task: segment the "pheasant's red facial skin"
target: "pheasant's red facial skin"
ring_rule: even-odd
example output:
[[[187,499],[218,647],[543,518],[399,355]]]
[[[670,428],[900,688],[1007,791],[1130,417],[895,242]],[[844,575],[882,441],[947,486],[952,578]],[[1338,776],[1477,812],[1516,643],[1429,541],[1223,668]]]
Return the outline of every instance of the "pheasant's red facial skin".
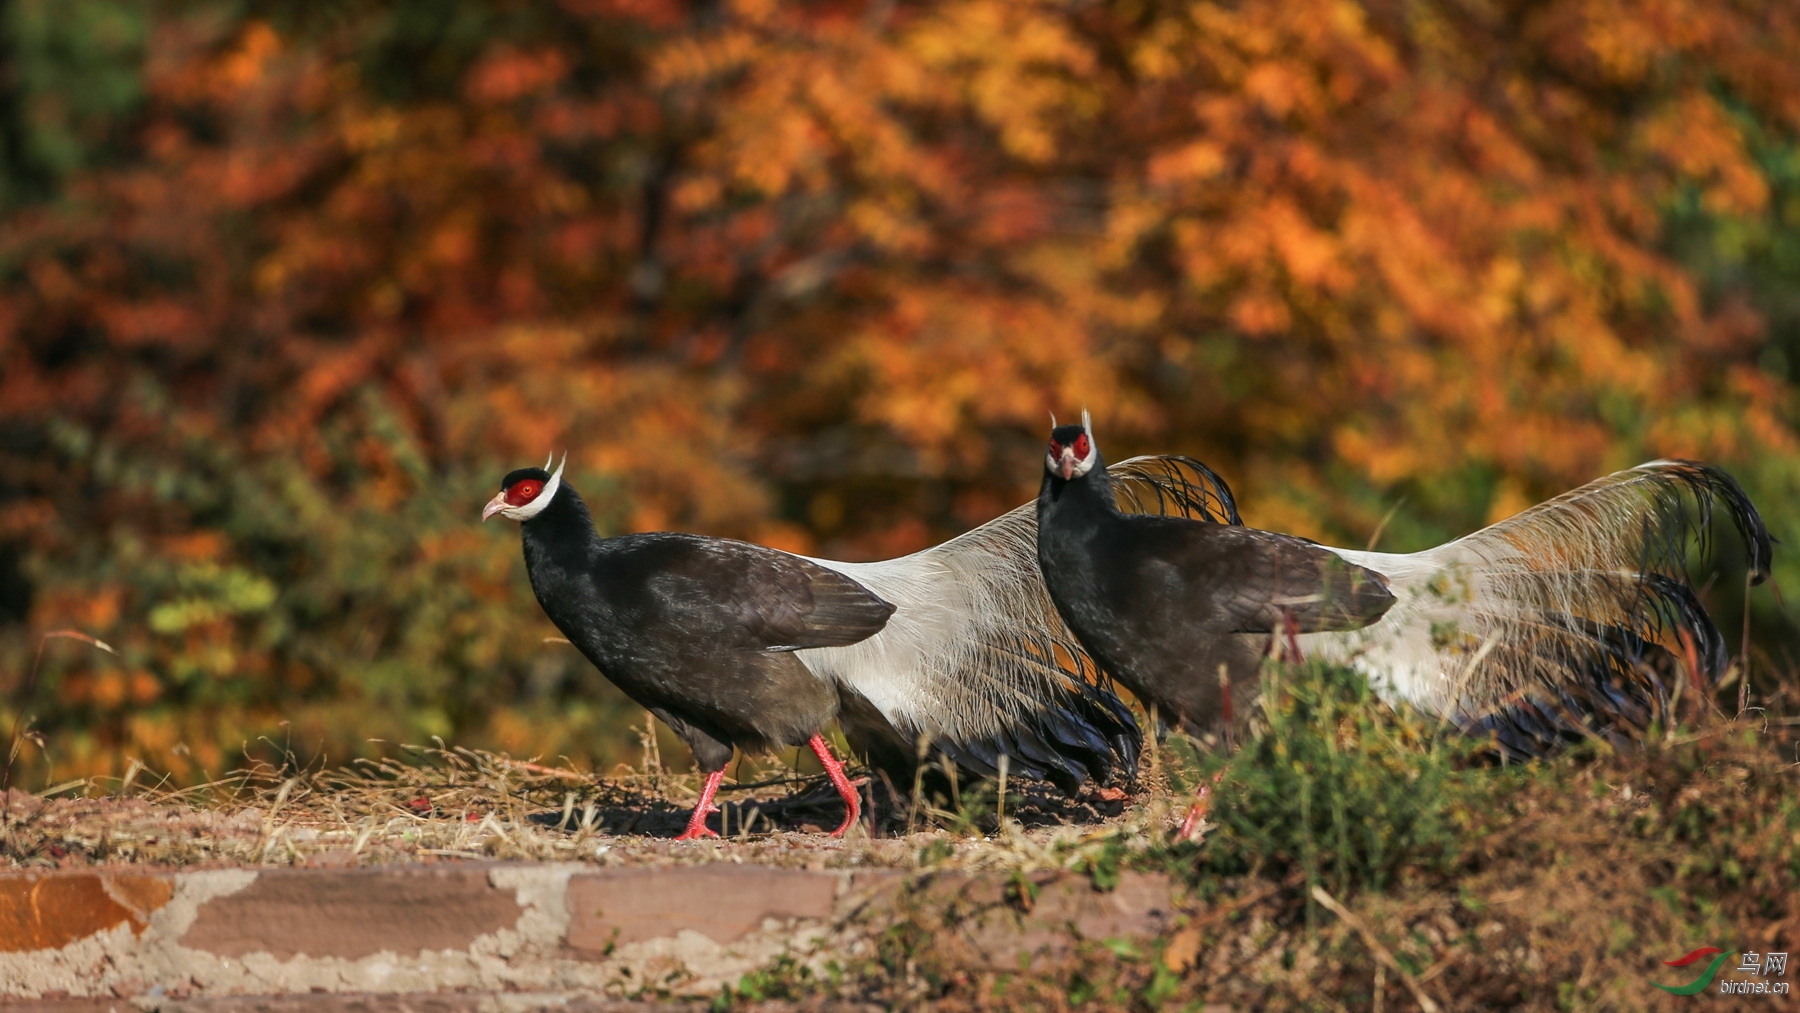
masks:
[[[535,479],[527,479],[516,483],[506,490],[504,496],[505,502],[511,506],[522,506],[534,500],[543,490],[544,483]]]
[[[548,508],[558,496],[563,470],[560,464],[554,473],[548,471],[548,461],[545,468],[520,468],[508,473],[500,482],[500,491],[487,503],[482,513],[483,521],[497,514],[518,522],[528,521]]]
[[[1056,427],[1048,442],[1046,458],[1046,471],[1067,481],[1087,474],[1098,458],[1097,451],[1090,433],[1082,427],[1068,425]]]

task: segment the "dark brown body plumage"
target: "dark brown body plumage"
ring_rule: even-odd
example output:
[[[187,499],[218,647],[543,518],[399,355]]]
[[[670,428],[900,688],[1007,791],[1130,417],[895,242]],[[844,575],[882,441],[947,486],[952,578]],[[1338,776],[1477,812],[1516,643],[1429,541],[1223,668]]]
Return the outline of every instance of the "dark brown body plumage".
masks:
[[[1247,528],[1174,517],[1125,514],[1118,509],[1097,447],[1090,471],[1067,479],[1048,472],[1038,499],[1038,553],[1048,591],[1063,619],[1099,665],[1167,720],[1197,734],[1214,728],[1226,713],[1242,714],[1256,687],[1257,669],[1273,638],[1290,622],[1295,633],[1355,629],[1376,621],[1395,602],[1380,574],[1346,562],[1323,547],[1300,538]],[[1060,427],[1052,437],[1067,447],[1081,432],[1081,426]],[[1221,670],[1233,688],[1234,705],[1229,712],[1222,703]]]
[[[675,533],[650,533],[600,539],[581,497],[563,483],[546,509],[522,524],[526,566],[535,594],[549,619],[611,682],[678,732],[707,772],[724,769],[736,747],[750,751],[803,744],[838,714],[838,689],[808,670],[792,652],[799,649],[853,644],[881,630],[894,608],[850,578],[787,553],[737,541]]]

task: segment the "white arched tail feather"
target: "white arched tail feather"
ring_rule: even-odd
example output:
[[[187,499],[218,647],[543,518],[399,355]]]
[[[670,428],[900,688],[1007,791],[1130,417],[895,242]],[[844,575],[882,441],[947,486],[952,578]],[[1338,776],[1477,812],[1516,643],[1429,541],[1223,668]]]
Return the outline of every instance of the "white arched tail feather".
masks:
[[[1302,652],[1351,664],[1366,673],[1381,694],[1468,725],[1519,693],[1556,689],[1618,661],[1622,639],[1652,642],[1678,626],[1700,641],[1702,668],[1722,668],[1724,647],[1686,580],[1685,565],[1690,543],[1705,539],[1714,508],[1722,507],[1745,542],[1753,581],[1760,582],[1768,571],[1772,543],[1758,514],[1735,480],[1720,470],[1690,461],[1656,461],[1607,476],[1455,541],[1413,554],[1393,554],[1333,548],[1337,556],[1385,575],[1398,602],[1381,620],[1360,631],[1306,634],[1300,638]]]
[[[884,630],[858,644],[796,652],[812,671],[862,694],[907,738],[969,740],[1001,733],[1060,699],[1076,679],[1096,679],[1095,666],[1063,623],[1045,589],[1037,561],[1035,503],[1028,503],[938,546],[896,559],[865,563],[812,560],[855,579],[897,608]],[[1123,509],[1235,520],[1236,512],[1224,483],[1198,463],[1175,457],[1142,457],[1109,467]]]

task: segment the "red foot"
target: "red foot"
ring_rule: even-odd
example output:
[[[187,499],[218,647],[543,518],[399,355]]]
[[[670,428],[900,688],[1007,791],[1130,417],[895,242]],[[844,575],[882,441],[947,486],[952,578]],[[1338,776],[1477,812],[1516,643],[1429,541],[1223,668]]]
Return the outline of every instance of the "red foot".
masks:
[[[840,837],[860,819],[860,796],[844,773],[841,765],[833,756],[822,736],[815,734],[809,741],[809,745],[824,767],[828,775],[844,800],[848,811],[844,823],[829,836]]]
[[[1199,829],[1209,812],[1213,791],[1222,779],[1224,772],[1220,771],[1213,776],[1212,782],[1201,784],[1196,793],[1196,799],[1176,834],[1178,839],[1191,841],[1200,839]]]
[[[709,773],[700,798],[692,814],[686,830],[674,840],[682,841],[710,837],[715,838],[720,835],[706,826],[706,818],[710,813],[720,811],[712,802],[723,777],[724,771],[720,770]]]

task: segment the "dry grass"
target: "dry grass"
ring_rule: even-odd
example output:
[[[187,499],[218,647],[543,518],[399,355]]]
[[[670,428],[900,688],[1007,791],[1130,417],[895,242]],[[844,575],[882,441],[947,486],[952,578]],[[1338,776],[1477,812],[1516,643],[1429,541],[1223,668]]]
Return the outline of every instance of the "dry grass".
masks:
[[[1198,846],[1172,839],[1191,786],[1217,763],[1166,748],[1147,765],[1144,790],[1127,805],[1058,804],[1032,786],[1010,786],[1005,822],[995,820],[992,788],[964,786],[960,807],[883,807],[888,816],[837,842],[807,828],[836,825],[842,805],[819,779],[788,776],[727,792],[726,841],[675,844],[699,780],[664,770],[654,757],[603,780],[491,753],[433,747],[337,769],[262,766],[209,785],[168,790],[139,772],[120,781],[79,781],[43,797],[13,791],[7,806],[3,853],[14,867],[101,863],[334,865],[483,858],[662,864],[730,859],[814,868],[858,866],[1000,872],[1073,869],[1104,887],[1121,867],[1165,872],[1192,885],[1192,901],[1169,936],[1141,944],[1090,942],[1074,958],[1018,976],[980,966],[960,944],[953,912],[922,907],[881,931],[878,957],[827,984],[782,964],[744,983],[745,996],[830,995],[941,1009],[1203,1009],[1209,1004],[1264,1009],[1631,1010],[1676,1006],[1650,983],[1681,977],[1658,962],[1702,945],[1782,951],[1800,948],[1800,758],[1790,719],[1727,720],[1713,716],[1625,755],[1598,748],[1518,769],[1464,767],[1418,779],[1405,764],[1437,763],[1423,752],[1395,765],[1388,747],[1368,755],[1386,781],[1353,766],[1335,782],[1368,797],[1343,800],[1352,814],[1394,791],[1446,791],[1441,822],[1454,845],[1383,858],[1383,877],[1331,876],[1325,851],[1308,860],[1302,836],[1256,842],[1233,831],[1229,816]],[[1269,756],[1292,757],[1306,742],[1296,738],[1281,750],[1242,750],[1216,803],[1246,813],[1279,802],[1288,782],[1270,776]],[[1321,717],[1320,742],[1340,749],[1361,711]]]
[[[1067,826],[1068,821],[1103,822],[1123,809],[1122,799],[1062,800],[1046,785],[1011,785],[1007,832],[990,841],[979,830],[994,827],[992,790],[974,790],[960,810],[890,805],[884,796],[879,821],[867,819],[843,841],[823,835],[842,819],[842,802],[823,776],[776,776],[743,784],[727,783],[721,791],[720,842],[674,843],[699,795],[700,776],[663,770],[651,744],[641,767],[621,769],[605,778],[476,749],[407,746],[395,757],[323,770],[264,763],[208,784],[170,789],[136,766],[122,778],[70,781],[40,793],[9,792],[1,845],[10,866],[63,867],[99,863],[303,865],[350,865],[438,858],[589,861],[603,863],[713,861],[725,846],[742,860],[805,865],[875,864],[907,868],[961,854],[977,867],[994,864],[982,854],[995,849],[1028,855],[1089,834],[1092,826]],[[1138,805],[1135,819],[1166,807]],[[863,777],[866,814],[874,797]]]

